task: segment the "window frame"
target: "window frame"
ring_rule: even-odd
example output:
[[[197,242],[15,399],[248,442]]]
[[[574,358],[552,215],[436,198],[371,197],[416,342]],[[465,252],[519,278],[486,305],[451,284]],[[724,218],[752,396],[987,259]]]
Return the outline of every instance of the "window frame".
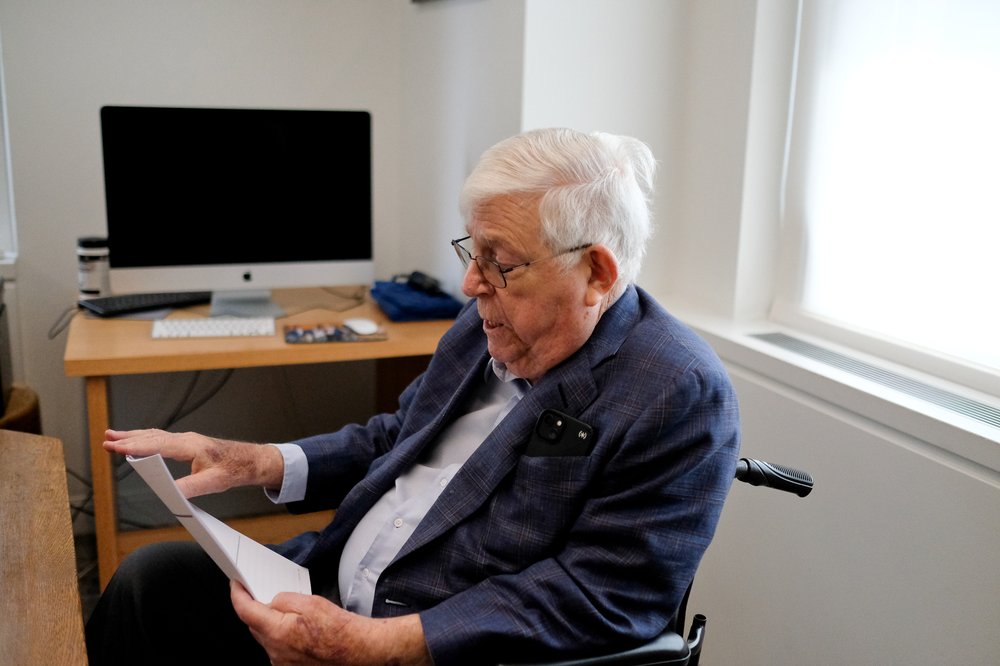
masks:
[[[958,387],[966,387],[989,398],[1000,399],[1000,371],[919,346],[824,317],[808,311],[802,304],[802,295],[806,256],[804,213],[798,209],[795,194],[788,191],[788,172],[791,155],[795,115],[795,99],[801,61],[800,44],[805,0],[799,0],[795,9],[795,34],[788,67],[791,79],[787,88],[788,102],[783,151],[778,231],[777,268],[774,278],[772,300],[767,316],[768,320],[785,327],[898,364]]]
[[[14,209],[13,185],[11,175],[11,160],[9,146],[9,129],[5,78],[2,54],[3,50],[2,34],[0,34],[0,276],[13,277],[12,267],[17,257],[17,240]]]

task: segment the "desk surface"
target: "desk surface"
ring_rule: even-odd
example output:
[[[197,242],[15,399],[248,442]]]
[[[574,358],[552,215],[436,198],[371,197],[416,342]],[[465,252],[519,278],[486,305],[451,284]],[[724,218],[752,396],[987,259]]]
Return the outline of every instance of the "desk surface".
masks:
[[[401,389],[426,366],[427,359],[436,349],[439,339],[452,324],[451,320],[392,323],[368,297],[366,287],[344,288],[276,290],[272,298],[290,314],[277,320],[275,336],[202,339],[152,339],[152,321],[120,318],[102,319],[78,313],[70,324],[64,357],[64,371],[68,376],[85,377],[95,525],[101,586],[106,585],[118,563],[121,547],[130,549],[144,542],[133,538],[118,539],[111,455],[102,448],[105,430],[110,427],[109,401],[110,377],[119,375],[325,363],[362,360],[376,361],[377,405],[395,404]],[[284,325],[338,324],[351,317],[367,317],[380,323],[388,334],[385,341],[288,344],[283,341]],[[177,317],[207,316],[209,307],[203,306],[172,313]],[[254,524],[243,531],[254,538],[259,528],[273,535],[271,526]],[[146,530],[143,535],[158,541],[161,537]]]
[[[16,432],[0,430],[0,610],[0,664],[86,664],[82,613],[77,580],[74,547],[62,446],[58,439]]]
[[[276,335],[259,337],[168,340],[151,338],[151,321],[126,319],[103,319],[78,313],[72,321],[64,357],[64,371],[69,376],[98,376],[211,369],[303,364],[427,355],[433,352],[441,335],[451,325],[452,321],[435,321],[396,323],[390,321],[370,299],[358,306],[338,311],[338,305],[350,304],[349,300],[322,289],[275,290],[274,298],[290,315],[277,320]],[[286,344],[283,338],[283,325],[340,323],[350,317],[366,317],[381,323],[389,336],[386,341],[301,344]],[[207,305],[175,313],[171,316],[206,316],[208,309]]]

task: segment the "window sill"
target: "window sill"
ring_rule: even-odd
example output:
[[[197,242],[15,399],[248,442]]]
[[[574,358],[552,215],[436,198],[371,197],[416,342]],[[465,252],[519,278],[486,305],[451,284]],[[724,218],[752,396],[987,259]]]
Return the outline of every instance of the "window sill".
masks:
[[[16,269],[17,255],[12,253],[6,253],[0,250],[0,278],[7,280],[16,280]]]
[[[908,435],[930,454],[974,471],[987,472],[990,477],[1000,473],[1000,429],[995,420],[1000,411],[1000,396],[984,394],[842,346],[766,321],[752,324],[740,324],[673,309],[673,313],[697,330],[714,348],[727,365],[742,368],[765,378],[814,397],[875,423]],[[952,408],[944,401],[924,399],[848,370],[755,337],[764,333],[780,333],[831,352],[836,356],[848,357],[865,366],[878,368],[891,375],[904,377],[916,384],[929,387],[932,393],[950,394],[960,400],[981,405],[989,415],[985,420]]]

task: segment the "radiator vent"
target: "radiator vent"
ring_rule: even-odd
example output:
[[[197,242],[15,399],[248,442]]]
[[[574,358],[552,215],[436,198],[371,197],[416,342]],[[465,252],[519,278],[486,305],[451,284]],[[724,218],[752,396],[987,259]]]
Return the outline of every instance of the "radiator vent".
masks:
[[[994,427],[1000,428],[1000,409],[978,401],[970,399],[886,369],[881,368],[839,352],[833,351],[782,333],[763,333],[750,336],[800,355],[820,362],[914,397],[918,398]]]

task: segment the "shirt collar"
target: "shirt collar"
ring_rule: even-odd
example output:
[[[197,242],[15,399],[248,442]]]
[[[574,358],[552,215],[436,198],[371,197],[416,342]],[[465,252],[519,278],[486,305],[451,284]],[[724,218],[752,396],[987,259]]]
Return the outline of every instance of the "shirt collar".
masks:
[[[530,385],[527,381],[513,373],[505,364],[491,357],[486,369],[484,379],[489,380],[490,372],[503,382],[506,383],[515,382],[515,384],[521,387],[526,388]]]

